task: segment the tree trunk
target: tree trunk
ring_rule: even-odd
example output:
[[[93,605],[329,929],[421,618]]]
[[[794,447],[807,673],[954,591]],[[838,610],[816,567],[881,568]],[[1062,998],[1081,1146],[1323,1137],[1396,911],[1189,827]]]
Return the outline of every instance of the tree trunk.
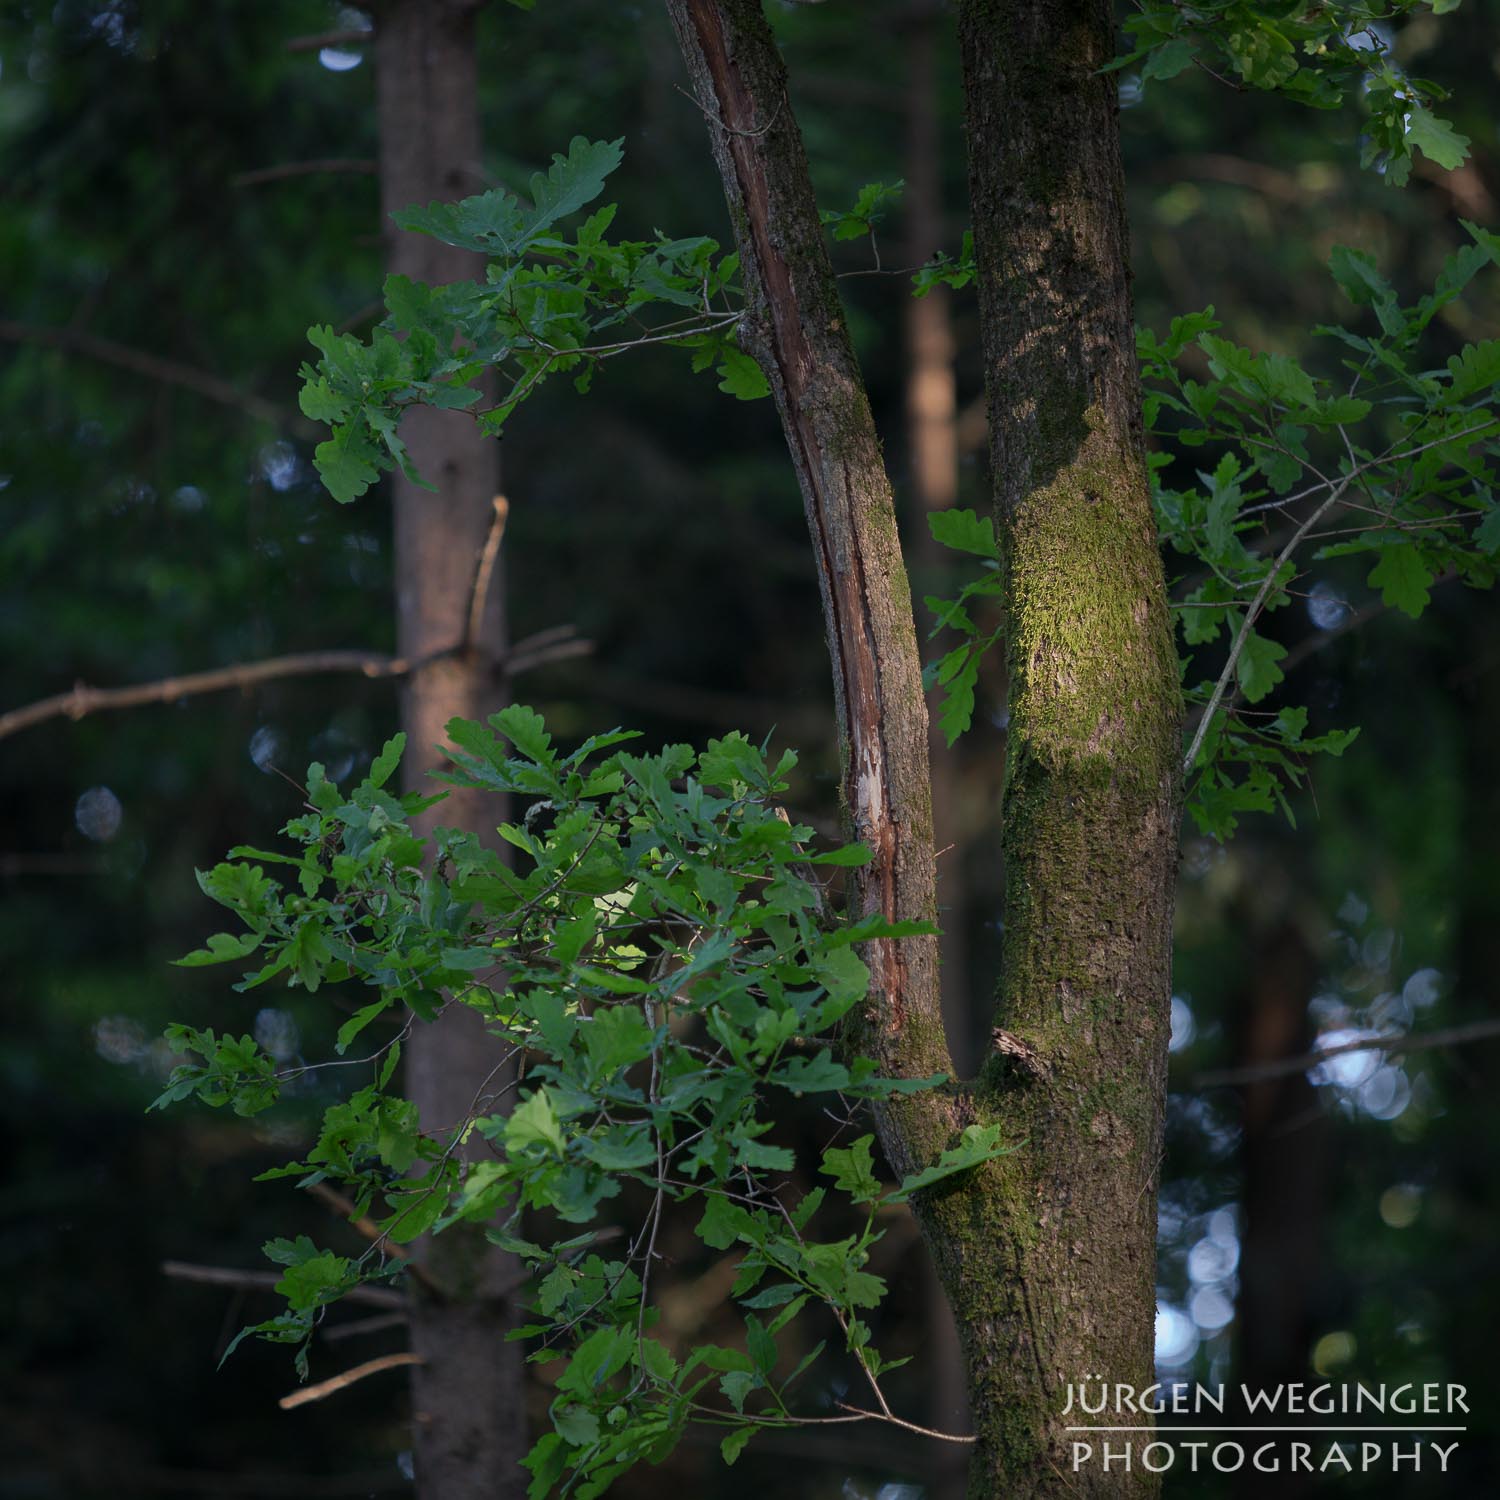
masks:
[[[1156,1490],[1150,1474],[1087,1463],[1074,1472],[1063,1410],[1069,1386],[1093,1380],[1149,1385],[1153,1334],[1155,1198],[1165,1074],[1180,745],[1177,674],[1143,463],[1113,84],[1095,72],[1113,53],[1107,7],[993,2],[962,11],[994,473],[1007,568],[1012,698],[1006,822],[1006,940],[999,1016],[1014,1041],[969,1088],[922,1095],[879,1114],[881,1140],[896,1172],[929,1161],[966,1122],[1002,1121],[1018,1150],[917,1208],[962,1331],[978,1439],[969,1486],[977,1500],[1053,1495],[1140,1496]],[[877,436],[851,351],[777,50],[757,0],[667,0],[724,181],[747,287],[750,344],[771,381],[806,504],[818,566],[840,718],[850,823],[875,854],[855,892],[857,909],[921,918],[935,909],[925,723],[914,628]],[[861,1044],[895,1074],[947,1070],[932,941],[921,939],[868,944],[872,981]],[[1149,1424],[1127,1411],[1113,1425]]]
[[[778,50],[757,0],[668,0],[668,6],[709,130],[740,250],[748,308],[743,338],[770,382],[802,492],[818,569],[841,738],[844,800],[853,832],[874,854],[855,882],[856,912],[932,920],[936,913],[926,716],[910,593],[901,555],[891,486],[844,318]],[[936,938],[880,939],[864,946],[872,981],[862,1044],[893,1073],[919,1075],[951,1071],[939,1007]],[[926,1159],[927,1131],[914,1122],[934,1113],[925,1101],[892,1109],[913,1126],[887,1132],[883,1143],[899,1171]]]
[[[953,506],[959,497],[955,355],[949,288],[939,285],[922,298],[907,295],[905,309],[905,395],[909,492],[908,532],[918,596],[927,582],[940,595],[952,573],[952,556],[932,537],[929,514]],[[941,933],[939,940],[941,1008],[951,1053],[958,1068],[966,1072],[974,1051],[967,928],[970,912],[963,866],[969,841],[961,814],[957,752],[948,746],[934,714],[928,714],[932,817]],[[907,51],[906,265],[921,265],[944,247],[947,239],[943,210],[937,46],[944,12],[933,3],[913,13],[903,33]],[[953,1312],[934,1266],[926,1269],[926,1345],[930,1379],[930,1423],[936,1430],[959,1431],[970,1426],[961,1349]],[[961,1448],[936,1452],[929,1476],[932,1500],[957,1500],[963,1493],[967,1456]]]
[[[905,400],[911,506],[909,523],[914,575],[935,585],[951,577],[953,554],[936,542],[929,528],[929,513],[954,506],[959,496],[955,351],[949,289],[941,284],[922,298],[908,296],[905,309]],[[930,715],[929,744],[934,846],[942,852],[937,864],[942,933],[940,940],[942,1007],[952,1053],[961,1065],[971,1054],[966,893],[963,870],[966,840],[960,811],[956,755]],[[936,57],[941,11],[926,6],[912,17],[903,34],[908,54],[906,202],[906,263],[916,266],[930,259],[945,245]]]
[[[1156,1199],[1166,1067],[1181,749],[1179,683],[1143,455],[1115,78],[1097,72],[1115,53],[1111,7],[1100,0],[964,0],[959,13],[993,482],[1005,570],[1010,707],[1004,812],[1005,928],[997,1022],[1041,1056],[1029,1072],[997,1058],[986,1073],[989,1100],[1025,1147],[1000,1163],[994,1197],[971,1205],[964,1234],[994,1256],[983,1273],[949,1276],[970,1345],[971,1394],[978,1417],[975,1494],[1137,1496],[1156,1492],[1135,1440],[1132,1471],[1103,1471],[1101,1440],[1075,1473],[1068,1423],[1149,1424],[1130,1412],[1064,1418],[1067,1387],[1087,1381],[1142,1388],[1152,1381]]]
[[[1306,1378],[1309,1355],[1323,1309],[1319,1292],[1327,1277],[1325,1226],[1329,1196],[1329,1118],[1305,1071],[1245,1084],[1242,1094],[1242,1133],[1239,1155],[1245,1223],[1240,1250],[1240,1289],[1236,1312],[1236,1383],[1240,1388],[1270,1391]],[[1248,936],[1254,957],[1244,986],[1233,999],[1238,1044],[1232,1054],[1250,1067],[1308,1053],[1314,1041],[1308,1010],[1320,975],[1318,960],[1294,915],[1282,911],[1272,923],[1243,908],[1235,925]],[[1278,1500],[1297,1500],[1317,1488],[1315,1477],[1289,1472],[1278,1479]],[[1236,1477],[1236,1493],[1250,1497],[1263,1492],[1264,1476],[1245,1472]]]
[[[509,1322],[503,1289],[514,1264],[476,1232],[454,1229],[423,1243],[426,1268],[448,1296],[413,1295],[412,1347],[425,1361],[412,1369],[414,1456],[418,1500],[511,1500],[524,1494],[526,1476],[518,1464],[526,1449],[522,1348],[504,1341]],[[424,235],[399,233],[388,214],[413,203],[460,198],[481,189],[474,0],[393,0],[377,12],[377,54],[382,208],[386,216],[387,270],[433,284],[483,276],[483,260]],[[436,495],[394,476],[398,651],[416,659],[464,639],[479,556],[490,528],[498,476],[498,449],[467,416],[419,406],[408,412],[401,430],[418,471],[438,487]],[[431,790],[426,773],[441,762],[444,727],[451,717],[482,718],[499,706],[504,691],[494,666],[505,645],[498,569],[487,591],[482,620],[468,651],[433,663],[407,679],[401,718],[408,738],[406,786]],[[415,1029],[405,1050],[407,1091],[426,1129],[447,1129],[463,1119],[491,1075],[497,1052],[474,1012],[453,1005],[436,1023]],[[455,789],[422,821],[484,832],[504,819],[495,797]]]

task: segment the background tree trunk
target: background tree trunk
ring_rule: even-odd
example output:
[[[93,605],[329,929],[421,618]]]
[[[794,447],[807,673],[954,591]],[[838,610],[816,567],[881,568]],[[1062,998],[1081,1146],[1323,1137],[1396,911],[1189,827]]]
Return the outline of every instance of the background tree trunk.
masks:
[[[526,1440],[522,1349],[504,1341],[509,1321],[503,1287],[514,1274],[514,1264],[479,1234],[451,1230],[424,1242],[426,1267],[450,1295],[442,1300],[414,1292],[412,1347],[423,1359],[412,1378],[415,1470],[419,1500],[507,1500],[524,1494]],[[381,192],[389,271],[434,284],[483,276],[483,259],[390,225],[389,213],[412,204],[467,196],[483,188],[478,118],[475,0],[395,0],[377,12],[377,51]],[[405,417],[402,432],[418,471],[438,487],[436,495],[394,476],[398,651],[412,658],[449,646],[464,636],[478,557],[489,532],[498,477],[498,448],[467,415],[418,406]],[[479,630],[468,652],[447,657],[412,675],[403,694],[402,721],[408,737],[406,787],[431,789],[425,773],[440,763],[445,724],[453,717],[483,718],[504,700],[494,663],[504,648],[502,590],[497,568]],[[416,1027],[405,1050],[407,1087],[425,1129],[444,1129],[462,1120],[483,1088],[493,1092],[505,1080],[490,1077],[498,1052],[475,1013],[454,1005],[432,1025]],[[423,820],[485,833],[504,818],[496,797],[456,789]]]
[[[1330,1133],[1324,1105],[1305,1071],[1245,1084],[1242,1094],[1242,1135],[1239,1155],[1245,1225],[1241,1240],[1236,1332],[1237,1384],[1249,1389],[1270,1390],[1305,1378],[1323,1304]],[[1308,1053],[1315,1039],[1308,1011],[1320,974],[1317,958],[1294,913],[1282,911],[1269,921],[1256,901],[1245,901],[1236,925],[1249,934],[1252,957],[1245,986],[1236,997],[1239,1037],[1233,1055],[1250,1067]],[[1314,1490],[1317,1481],[1290,1472],[1277,1481],[1280,1500],[1294,1500]],[[1238,1476],[1237,1492],[1246,1496],[1263,1493],[1264,1476]]]
[[[939,284],[923,298],[907,296],[904,310],[905,378],[911,568],[919,598],[930,587],[939,595],[952,574],[952,556],[932,536],[928,516],[956,504],[959,490],[955,349],[949,288]],[[969,893],[963,870],[969,843],[959,805],[961,793],[957,751],[947,745],[933,713],[929,712],[928,748],[938,905],[941,1005],[948,1045],[961,1074],[971,1071],[974,1024],[968,943]],[[909,18],[904,29],[908,61],[905,264],[916,266],[931,258],[949,242],[942,205],[943,172],[937,58],[939,38],[948,36],[942,8],[925,4]],[[962,1355],[953,1313],[935,1269],[925,1268],[928,1305],[927,1359],[931,1373],[930,1423],[936,1430],[963,1431],[970,1425]],[[967,1456],[960,1448],[935,1452],[931,1490],[934,1500],[955,1500],[963,1494]]]
[[[972,1493],[1019,1499],[1035,1495],[1145,1496],[1158,1488],[1151,1475],[1089,1464],[1073,1473],[1063,1413],[1067,1385],[1092,1381],[1143,1387],[1152,1380],[1156,1203],[1167,1046],[1181,748],[1176,664],[1143,458],[1115,78],[1097,72],[1115,53],[1112,11],[1102,0],[968,0],[959,11],[993,482],[1005,568],[1010,707],[1004,812],[1005,929],[997,1022],[1037,1051],[1041,1065],[1028,1071],[997,1055],[986,1075],[991,1101],[1024,1148],[997,1164],[993,1197],[968,1204],[967,1244],[988,1249],[984,1273],[952,1256],[949,1283],[967,1341],[979,1439]],[[1145,1420],[1114,1412],[1096,1420],[1122,1426]]]

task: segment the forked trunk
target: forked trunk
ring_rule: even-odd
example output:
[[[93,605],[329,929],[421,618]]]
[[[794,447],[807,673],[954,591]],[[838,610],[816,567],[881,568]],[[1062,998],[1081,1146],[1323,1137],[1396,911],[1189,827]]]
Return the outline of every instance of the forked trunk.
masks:
[[[1177,673],[1143,462],[1114,85],[1097,71],[1113,55],[1111,14],[1103,3],[986,0],[961,9],[997,517],[1005,548],[1011,706],[1005,811],[1006,911],[997,1050],[971,1087],[912,1099],[880,1117],[881,1141],[898,1172],[931,1160],[963,1124],[1000,1122],[1019,1149],[917,1207],[963,1334],[977,1440],[969,1478],[974,1500],[1153,1494],[1137,1440],[1130,1469],[1074,1460],[1067,1388],[1100,1380],[1144,1389],[1151,1381],[1156,1186],[1165,1077],[1180,751]],[[924,717],[915,634],[877,437],[846,334],[779,56],[758,0],[668,0],[722,174],[746,277],[751,341],[774,389],[808,511],[823,593],[845,748],[845,790],[854,831],[876,852],[857,894],[860,908],[919,918],[934,910]],[[894,1073],[947,1068],[933,955],[928,939],[871,945],[872,990],[864,1044]],[[1148,1426],[1129,1409],[1100,1423]]]

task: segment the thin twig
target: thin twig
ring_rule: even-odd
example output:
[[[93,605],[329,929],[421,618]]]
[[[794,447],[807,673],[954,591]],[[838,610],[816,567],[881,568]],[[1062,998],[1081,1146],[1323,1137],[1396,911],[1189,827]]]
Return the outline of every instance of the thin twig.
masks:
[[[357,650],[336,650],[298,653],[116,688],[96,688],[80,682],[72,689],[0,715],[0,739],[56,717],[65,716],[75,720],[96,712],[176,701],[186,697],[234,688],[246,688],[270,680],[327,673],[359,673],[370,679],[405,676],[463,650],[460,644],[413,660]],[[495,664],[513,675],[546,663],[589,653],[593,643],[558,636],[570,627],[559,627],[522,640]]]
[[[290,53],[299,53],[371,43],[374,39],[373,28],[346,28],[291,38],[285,44],[285,50]]]
[[[1192,1076],[1192,1087],[1196,1089],[1247,1084],[1290,1076],[1303,1072],[1333,1057],[1356,1052],[1379,1051],[1389,1056],[1489,1039],[1500,1036],[1500,1019],[1473,1023],[1430,1032],[1387,1037],[1371,1037],[1319,1049],[1295,1056],[1259,1064],[1203,1072]]]
[[[306,1190],[350,1223],[357,1232],[373,1243],[382,1240],[382,1232],[374,1222],[365,1215],[356,1216],[356,1206],[353,1201],[324,1182],[310,1184]],[[389,1240],[385,1246],[387,1253],[402,1261],[408,1271],[426,1290],[442,1300],[450,1300],[450,1292],[435,1279],[425,1267],[413,1259],[411,1251],[404,1245]]]
[[[281,1409],[288,1410],[323,1399],[367,1377],[395,1368],[425,1364],[425,1358],[413,1352],[408,1351],[383,1356],[366,1362],[329,1379],[282,1397],[277,1403]]]
[[[316,158],[301,161],[272,165],[238,174],[230,179],[230,186],[238,188],[260,185],[310,175],[333,174],[371,175],[378,173],[378,162],[371,158]]]
[[[390,1226],[384,1230],[377,1229],[369,1249],[360,1258],[360,1266],[373,1252],[396,1249],[390,1233],[410,1212],[437,1192],[448,1163],[466,1137],[468,1130],[476,1119],[480,1103],[490,1083],[523,1049],[516,1045],[503,1055],[488,1072],[476,1091],[460,1125],[453,1130],[451,1139],[429,1174],[439,1180],[423,1190],[397,1210]],[[442,1289],[422,1272],[418,1278],[444,1296]],[[413,1264],[410,1269],[418,1273],[418,1268]]]
[[[187,1263],[166,1259],[160,1265],[161,1273],[170,1278],[198,1283],[231,1287],[242,1290],[274,1289],[283,1278],[284,1273],[276,1271],[244,1270]],[[344,1300],[391,1309],[405,1309],[407,1299],[400,1293],[390,1289],[368,1285],[358,1285],[341,1294]]]
[[[471,586],[464,638],[465,650],[473,650],[479,641],[482,623],[492,583],[495,566],[508,517],[508,501],[504,495],[496,494],[492,501],[493,513],[487,536],[477,560],[475,576]]]
[[[784,92],[771,115],[764,125],[748,129],[739,129],[728,125],[717,108],[711,109],[703,104],[694,94],[674,83],[675,89],[697,107],[704,116],[729,135],[746,138],[755,138],[767,134],[774,125],[779,117],[786,102],[786,96]]]
[[[962,1435],[946,1433],[910,1422],[894,1415],[888,1410],[873,1412],[836,1401],[837,1406],[858,1419],[881,1421],[926,1437],[957,1444],[971,1444],[977,1441],[975,1435]]]
[[[404,1311],[392,1311],[348,1322],[323,1326],[320,1331],[323,1338],[328,1341],[336,1341],[381,1331],[409,1323],[409,1314]]]
[[[296,414],[267,400],[242,391],[229,382],[208,372],[93,335],[81,330],[41,327],[0,319],[0,340],[15,343],[28,343],[79,354],[142,374],[149,378],[188,389],[212,401],[241,410],[255,419],[280,426],[293,422]]]
[[[823,1427],[873,1421],[895,1426],[926,1437],[960,1445],[974,1444],[977,1440],[975,1436],[946,1433],[918,1425],[892,1415],[836,1402],[844,1416],[802,1417],[782,1412],[761,1414],[756,1418],[766,1429]],[[725,1425],[741,1425],[728,1413],[695,1403],[692,1408],[708,1420]]]
[[[1331,483],[1338,483],[1346,489],[1349,481],[1366,472],[1386,464],[1396,463],[1418,455],[1432,448],[1478,435],[1488,431],[1497,425],[1493,419],[1476,426],[1399,451],[1384,453],[1357,465],[1334,482],[1320,477],[1318,482],[1293,494],[1245,508],[1238,513],[1241,518],[1269,510],[1282,509],[1329,488]],[[1274,446],[1256,441],[1258,446]]]
[[[1234,674],[1245,644],[1268,596],[1280,574],[1282,566],[1326,512],[1339,502],[1350,480],[1347,475],[1297,529],[1276,558],[1254,597],[1199,722],[1184,760],[1184,773],[1190,773],[1196,761],[1198,752]]]
[[[524,650],[516,648],[500,659],[497,665],[507,676],[516,676],[537,666],[591,655],[594,649],[593,641],[583,638],[564,639],[555,645],[542,648]]]

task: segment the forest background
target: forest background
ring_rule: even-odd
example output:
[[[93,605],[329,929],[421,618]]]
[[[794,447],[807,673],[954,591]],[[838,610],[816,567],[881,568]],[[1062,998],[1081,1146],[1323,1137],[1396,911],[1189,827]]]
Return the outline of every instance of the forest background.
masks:
[[[0,10],[0,486],[4,710],[86,683],[106,687],[327,648],[394,649],[389,503],[334,506],[310,465],[318,433],[295,409],[308,325],[367,326],[382,273],[374,80],[362,13],[313,4],[62,3]],[[1496,1457],[1496,1110],[1500,1045],[1359,1054],[1272,1088],[1216,1083],[1214,1073],[1298,1054],[1318,1036],[1451,1028],[1488,1016],[1498,953],[1500,657],[1494,601],[1446,580],[1415,624],[1332,562],[1306,600],[1272,620],[1299,703],[1363,733],[1347,757],[1318,765],[1296,821],[1248,818],[1227,848],[1185,833],[1159,1281],[1161,1370],[1204,1380],[1274,1377],[1288,1341],[1319,1376],[1463,1381],[1476,1411],[1455,1493],[1483,1494]],[[295,1145],[297,1121],[260,1129],[196,1108],[144,1115],[170,1063],[156,1037],[169,1019],[250,1031],[289,1057],[325,1052],[332,1023],[314,1000],[230,995],[221,975],[170,968],[213,921],[192,876],[236,842],[272,844],[309,759],[357,778],[396,724],[396,684],[355,671],[38,724],[0,739],[4,1117],[12,1169],[0,1203],[6,1350],[2,1496],[399,1494],[408,1487],[407,1395],[399,1373],[363,1382],[326,1404],[278,1412],[294,1381],[284,1351],[247,1343],[216,1376],[218,1352],[270,1297],[163,1275],[163,1262],[247,1270],[273,1234],[351,1235],[325,1207],[248,1180]],[[671,354],[642,351],[579,398],[565,381],[538,393],[504,439],[504,595],[510,639],[542,638],[544,660],[515,685],[566,741],[628,721],[659,743],[742,729],[802,750],[797,817],[837,837],[837,774],[827,664],[797,491],[770,405],[735,403]],[[1464,239],[1458,219],[1500,224],[1500,5],[1405,24],[1397,60],[1445,83],[1472,161],[1394,192],[1359,162],[1359,110],[1321,115],[1190,72],[1163,86],[1124,71],[1121,95],[1140,325],[1212,304],[1241,343],[1322,359],[1308,330],[1352,313],[1324,267],[1336,243],[1371,251],[1409,301]],[[466,190],[521,182],[575,134],[627,143],[611,192],[630,233],[727,234],[718,185],[666,20],[656,9],[553,1],[531,14],[489,6],[478,28],[483,155]],[[822,202],[846,208],[866,181],[907,182],[876,236],[884,267],[910,266],[960,242],[966,193],[955,53],[943,7],[772,6]],[[877,275],[867,240],[836,247],[849,314],[894,476],[919,598],[963,575],[927,541],[926,508],[987,505],[981,375],[972,291],[912,303],[906,277]],[[946,998],[977,1056],[996,961],[1004,682],[988,661],[974,731],[938,761]],[[929,1444],[834,1431],[758,1442],[727,1472],[711,1444],[684,1446],[669,1477],[642,1470],[619,1493],[675,1482],[691,1493],[908,1498],[891,1485],[951,1494],[952,1477]],[[946,1428],[959,1419],[944,1322],[913,1230],[884,1241],[884,1347],[931,1357],[892,1378],[910,1405]],[[1443,315],[1454,347],[1500,329],[1495,286],[1482,279]],[[723,1287],[685,1263],[671,1305],[683,1331],[711,1330]],[[402,1345],[390,1328],[328,1347],[328,1369]],[[1351,1494],[1421,1493],[1377,1476]],[[1214,1495],[1216,1480],[1174,1479],[1172,1493]]]

